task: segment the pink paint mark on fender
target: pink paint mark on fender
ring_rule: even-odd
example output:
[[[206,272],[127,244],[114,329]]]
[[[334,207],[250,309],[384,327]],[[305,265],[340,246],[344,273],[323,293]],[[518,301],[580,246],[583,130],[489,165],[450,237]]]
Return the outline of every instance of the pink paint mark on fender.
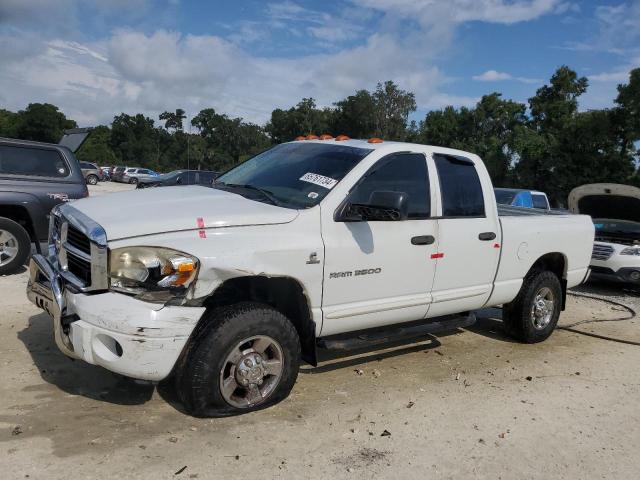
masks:
[[[205,238],[206,238],[205,224],[203,219],[202,217],[198,217],[197,220],[197,226],[199,229],[199,237],[204,239]]]

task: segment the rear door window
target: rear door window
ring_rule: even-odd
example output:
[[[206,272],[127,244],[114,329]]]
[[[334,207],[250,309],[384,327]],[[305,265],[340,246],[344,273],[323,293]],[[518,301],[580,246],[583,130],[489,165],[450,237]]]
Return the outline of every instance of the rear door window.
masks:
[[[446,155],[434,154],[434,159],[439,177],[443,212],[443,217],[485,217],[485,208],[482,187],[474,164],[470,160]]]
[[[34,148],[0,145],[0,174],[24,175],[29,176],[54,177],[65,177],[69,176],[70,172],[68,165],[62,156],[57,150],[42,148]]]

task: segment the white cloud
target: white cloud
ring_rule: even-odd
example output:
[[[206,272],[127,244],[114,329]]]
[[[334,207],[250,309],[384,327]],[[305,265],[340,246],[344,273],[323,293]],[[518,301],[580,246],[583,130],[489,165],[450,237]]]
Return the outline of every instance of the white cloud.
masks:
[[[448,80],[436,65],[438,57],[447,51],[458,24],[471,21],[511,24],[554,13],[563,5],[559,0],[453,0],[449,2],[432,0],[351,0],[358,8],[336,14],[310,10],[289,0],[266,5],[264,22],[245,21],[244,28],[226,38],[218,35],[190,35],[158,29],[151,33],[132,28],[117,30],[96,42],[79,41],[82,35],[61,28],[55,34],[39,35],[37,7],[54,3],[43,0],[0,0],[0,25],[11,22],[11,33],[0,31],[0,100],[4,108],[20,109],[30,102],[45,101],[57,104],[70,116],[85,125],[111,121],[114,114],[143,112],[156,118],[161,111],[182,108],[192,115],[208,107],[258,123],[266,122],[274,108],[288,108],[304,97],[314,96],[320,106],[327,106],[361,88],[373,89],[378,81],[394,80],[401,88],[415,92],[419,108],[438,108],[448,104],[473,105],[477,98],[449,95],[443,92]],[[270,40],[268,29],[282,29],[295,36],[306,35],[313,45],[294,57],[254,54],[246,45]],[[105,16],[120,11],[112,5],[123,6],[122,12],[150,12],[148,0],[118,0],[114,3],[91,0],[96,9],[109,9]],[[61,0],[56,15],[61,12],[72,19],[77,11],[78,0]],[[371,7],[384,16],[379,28],[370,29]],[[352,47],[314,48],[354,41]],[[4,7],[8,5],[28,5],[19,12]],[[534,79],[508,76],[510,80],[528,82]],[[167,1],[160,6],[165,8],[176,3]]]
[[[542,80],[538,79],[518,76],[514,76],[508,73],[503,72],[499,72],[495,70],[488,70],[483,73],[479,75],[472,76],[472,79],[476,81],[488,82],[503,81],[507,81],[511,80],[529,84],[542,83]]]
[[[473,76],[473,80],[480,81],[498,81],[509,80],[513,78],[509,73],[499,72],[495,70],[489,70],[479,75]]]
[[[557,8],[564,3],[559,0],[518,0],[514,1],[494,0],[452,0],[448,1],[430,0],[354,0],[363,6],[376,9],[386,13],[406,17],[417,18],[422,24],[433,24],[452,21],[456,23],[475,21],[494,23],[511,24],[532,20],[546,14],[555,13]]]

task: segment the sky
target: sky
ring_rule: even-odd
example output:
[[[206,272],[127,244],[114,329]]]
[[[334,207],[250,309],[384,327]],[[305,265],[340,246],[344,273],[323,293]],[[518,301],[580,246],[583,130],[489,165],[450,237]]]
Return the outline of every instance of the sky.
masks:
[[[51,102],[84,127],[110,122],[115,114],[143,112],[156,120],[161,111],[183,108],[190,117],[205,107],[259,124],[267,122],[274,108],[289,108],[305,97],[313,97],[320,107],[328,106],[360,89],[374,90],[377,83],[390,80],[416,95],[418,110],[411,118],[421,120],[428,111],[449,105],[470,107],[484,94],[499,91],[507,98],[525,102],[547,81],[558,66],[567,65],[589,79],[589,91],[580,99],[581,110],[612,107],[617,84],[627,82],[630,69],[640,67],[640,0],[597,1],[529,0],[283,0],[0,0],[0,108],[16,111],[33,102]]]

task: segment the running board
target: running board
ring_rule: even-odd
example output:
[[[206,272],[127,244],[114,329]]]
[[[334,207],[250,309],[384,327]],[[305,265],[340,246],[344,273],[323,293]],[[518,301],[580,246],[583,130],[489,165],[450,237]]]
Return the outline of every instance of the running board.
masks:
[[[352,350],[386,344],[393,342],[404,341],[421,337],[431,334],[463,328],[473,325],[476,321],[476,314],[470,313],[466,316],[451,316],[439,317],[431,321],[418,323],[414,322],[408,324],[394,325],[387,327],[360,331],[347,334],[341,334],[318,339],[316,344],[320,348],[330,350]]]

